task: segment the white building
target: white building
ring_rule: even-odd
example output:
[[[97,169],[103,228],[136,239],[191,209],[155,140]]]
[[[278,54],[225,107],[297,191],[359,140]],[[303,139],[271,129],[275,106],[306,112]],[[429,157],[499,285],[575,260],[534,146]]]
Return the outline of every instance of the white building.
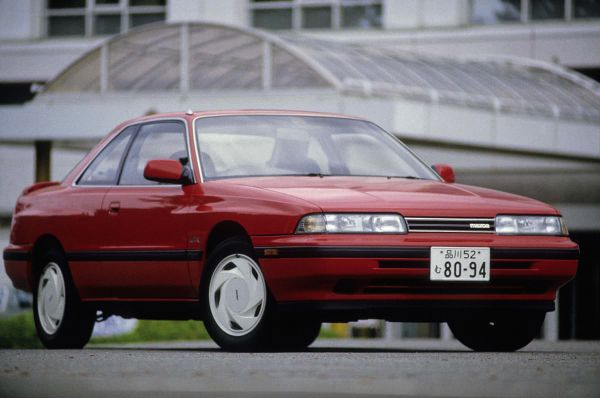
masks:
[[[281,107],[331,111],[368,117],[399,136],[429,162],[455,165],[459,182],[487,186],[539,198],[560,208],[576,240],[581,244],[584,260],[576,284],[564,290],[560,305],[561,336],[600,337],[600,295],[592,283],[600,284],[599,257],[593,245],[600,240],[600,86],[594,80],[600,73],[600,0],[358,0],[220,1],[169,0],[0,0],[0,99],[0,212],[7,217],[20,190],[34,180],[35,162],[41,160],[52,142],[51,178],[58,179],[81,157],[82,153],[120,121],[149,112],[193,109]],[[253,28],[272,29],[270,33]]]

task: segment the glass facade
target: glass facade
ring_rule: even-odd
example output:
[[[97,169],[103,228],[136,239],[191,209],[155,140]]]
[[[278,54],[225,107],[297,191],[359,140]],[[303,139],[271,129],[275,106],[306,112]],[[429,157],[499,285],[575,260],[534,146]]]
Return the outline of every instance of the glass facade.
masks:
[[[52,16],[48,18],[48,24],[47,28],[49,36],[81,36],[85,34],[85,16]]]
[[[600,0],[573,0],[573,13],[575,18],[600,18]]]
[[[566,18],[565,17],[565,0],[530,0],[530,18],[533,20],[562,19]]]
[[[548,20],[553,21],[579,19],[600,18],[600,0],[471,0],[471,23],[477,25],[486,25],[502,23],[540,21]]]
[[[166,4],[166,0],[130,0],[130,5],[133,6],[165,6]]]
[[[358,29],[365,29],[380,28],[382,24],[383,0],[292,0],[282,1],[260,0],[251,0],[249,4],[252,26],[257,28],[272,29],[337,29],[341,28]]]
[[[132,28],[140,26],[145,24],[157,22],[165,20],[165,13],[144,13],[140,14],[130,14],[130,22],[129,26]]]
[[[306,29],[317,28],[323,29],[332,27],[332,11],[331,7],[303,7],[302,10],[302,27]]]
[[[48,0],[46,4],[46,35],[52,37],[75,36],[111,35],[125,32],[131,28],[153,22],[166,20],[166,0]]]
[[[347,28],[380,28],[382,25],[382,6],[378,3],[373,5],[359,6],[346,6],[342,7],[342,27]]]
[[[508,22],[517,22],[521,21],[521,0],[473,0],[472,5],[471,22],[474,24],[494,24]]]
[[[116,34],[120,32],[121,26],[121,15],[117,14],[110,14],[108,15],[96,15],[94,22],[94,34],[99,35],[105,35]]]
[[[75,8],[84,8],[86,0],[48,0],[47,5],[48,9],[54,9]]]
[[[290,29],[292,28],[292,9],[256,9],[252,14],[252,24],[254,27],[273,30]]]

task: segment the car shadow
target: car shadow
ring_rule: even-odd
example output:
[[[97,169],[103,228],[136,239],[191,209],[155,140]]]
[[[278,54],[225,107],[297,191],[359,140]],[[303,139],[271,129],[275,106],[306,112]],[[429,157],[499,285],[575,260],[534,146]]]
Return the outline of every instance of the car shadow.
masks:
[[[262,351],[257,352],[259,353],[276,354],[284,354],[288,353],[299,354],[306,353],[310,354],[315,353],[362,353],[366,354],[373,353],[473,353],[472,351],[466,350],[427,348],[416,349],[412,348],[385,348],[363,347],[310,347],[305,350]],[[87,347],[90,350],[115,351],[144,351],[167,352],[208,352],[212,353],[217,352],[237,354],[249,353],[258,353],[254,352],[238,352],[226,351],[216,347],[163,347],[141,346],[109,346],[96,345]]]

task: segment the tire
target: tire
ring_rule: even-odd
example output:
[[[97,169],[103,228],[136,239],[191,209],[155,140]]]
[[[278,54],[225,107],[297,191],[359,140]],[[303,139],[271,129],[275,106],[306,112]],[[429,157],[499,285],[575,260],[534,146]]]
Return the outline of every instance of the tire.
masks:
[[[271,319],[275,304],[268,294],[266,283],[256,259],[252,245],[240,238],[230,238],[219,244],[207,259],[202,280],[201,294],[204,324],[211,338],[223,349],[229,351],[261,351],[267,349],[270,332]]]
[[[82,304],[72,281],[71,275],[65,258],[61,251],[54,249],[49,249],[42,258],[42,269],[35,283],[33,298],[33,308],[34,320],[38,336],[44,346],[49,349],[79,349],[84,347],[88,342],[91,336],[96,318],[95,310]]]
[[[512,315],[494,316],[486,316],[480,315],[470,319],[464,319],[447,322],[454,335],[461,343],[475,351],[486,352],[511,352],[523,348],[536,338],[544,321],[545,316],[545,312],[535,312],[517,313]]]
[[[275,317],[270,328],[271,337],[269,340],[269,348],[276,351],[300,351],[304,350],[316,340],[320,332],[321,326],[320,320],[305,316],[286,315]]]

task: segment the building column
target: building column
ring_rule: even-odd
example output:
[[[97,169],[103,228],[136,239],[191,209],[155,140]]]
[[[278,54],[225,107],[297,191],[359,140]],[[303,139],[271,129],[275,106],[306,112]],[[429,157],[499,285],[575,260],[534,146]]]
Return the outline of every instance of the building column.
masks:
[[[35,141],[35,182],[50,181],[51,175],[51,155],[52,141]]]

